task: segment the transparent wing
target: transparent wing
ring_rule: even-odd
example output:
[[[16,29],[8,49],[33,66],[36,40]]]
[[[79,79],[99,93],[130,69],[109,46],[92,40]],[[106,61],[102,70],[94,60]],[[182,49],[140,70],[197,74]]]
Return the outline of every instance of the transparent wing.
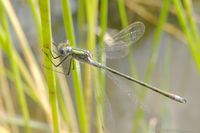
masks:
[[[129,48],[128,50],[128,46],[134,43],[141,38],[144,33],[145,29],[145,27],[143,23],[141,22],[134,22],[127,27],[122,30],[116,34],[112,36],[111,36],[108,34],[107,33],[104,40],[105,44],[105,48],[104,49],[100,48],[98,48],[94,51],[90,51],[91,53],[97,57],[101,56],[102,53],[106,53],[106,57],[109,58],[121,58],[128,54]],[[56,44],[55,47],[57,47]]]
[[[106,55],[104,56],[108,59],[119,59],[124,57],[128,54],[129,50],[128,47],[120,48],[116,48],[111,50],[111,49],[109,50],[105,48],[106,49],[103,49],[98,46],[97,46],[96,50],[90,51],[93,57],[98,57],[96,58],[101,57],[103,56],[101,55]]]
[[[141,101],[137,95],[137,91],[133,85],[130,85],[133,83],[130,83],[125,80],[121,77],[117,76],[119,75],[114,75],[111,73],[106,71],[106,75],[112,80],[119,90],[119,92],[121,95],[121,92],[128,96],[129,102],[131,103],[132,107],[141,107],[147,114],[148,112],[146,105]],[[118,90],[114,90],[117,91],[118,91]]]
[[[132,44],[139,40],[143,35],[145,30],[145,27],[143,23],[141,22],[135,22],[131,24],[127,27],[123,29],[115,35],[109,38],[109,37],[104,39],[106,40],[104,41],[106,45],[105,50],[108,51],[116,50],[117,48],[117,50],[121,49],[125,47],[127,47]]]
[[[104,49],[100,48],[97,48],[96,52],[98,53],[94,54],[98,56],[97,57],[102,53],[106,53],[106,58],[121,58],[127,55],[129,51],[129,50],[128,46],[135,43],[137,41],[143,36],[145,29],[145,27],[143,23],[141,22],[134,22],[127,27],[123,29],[116,34],[112,36],[109,34],[107,32],[104,38],[105,47]]]
[[[106,94],[104,99],[105,107],[105,114],[104,118],[105,116],[104,120],[105,118],[105,123],[104,132],[107,133],[113,133],[116,125],[115,124],[115,119],[114,119],[112,107],[109,99]]]

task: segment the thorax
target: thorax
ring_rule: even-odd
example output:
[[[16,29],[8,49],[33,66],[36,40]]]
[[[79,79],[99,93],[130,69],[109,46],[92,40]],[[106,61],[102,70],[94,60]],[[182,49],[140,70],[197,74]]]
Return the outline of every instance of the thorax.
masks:
[[[89,51],[83,49],[73,48],[72,51],[71,56],[77,60],[81,61],[82,62],[86,62],[86,63],[90,61],[91,57],[90,53],[89,52]]]

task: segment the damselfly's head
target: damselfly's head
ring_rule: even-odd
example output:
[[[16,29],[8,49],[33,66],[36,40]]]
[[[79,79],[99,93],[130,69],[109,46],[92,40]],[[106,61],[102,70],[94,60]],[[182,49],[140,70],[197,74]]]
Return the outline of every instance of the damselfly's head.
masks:
[[[66,42],[58,44],[57,48],[58,48],[59,53],[62,55],[71,54],[72,50],[72,47],[70,46],[70,42],[68,39]]]

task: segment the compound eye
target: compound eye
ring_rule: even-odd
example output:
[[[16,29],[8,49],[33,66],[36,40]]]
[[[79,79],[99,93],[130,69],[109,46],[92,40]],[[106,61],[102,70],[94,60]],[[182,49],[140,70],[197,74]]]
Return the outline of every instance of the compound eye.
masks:
[[[65,53],[64,49],[61,48],[59,51],[60,54],[64,54]]]

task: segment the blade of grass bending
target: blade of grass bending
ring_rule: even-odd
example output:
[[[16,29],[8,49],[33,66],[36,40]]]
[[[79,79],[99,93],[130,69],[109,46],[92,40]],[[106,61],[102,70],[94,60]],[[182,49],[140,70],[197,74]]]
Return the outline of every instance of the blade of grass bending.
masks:
[[[59,118],[57,100],[57,94],[56,90],[55,77],[54,72],[49,69],[45,69],[46,73],[45,74],[47,82],[49,94],[51,109],[52,112],[53,128],[54,133],[59,133]],[[52,37],[51,30],[51,26],[50,9],[50,1],[48,0],[40,0],[39,3],[40,11],[41,23],[42,27],[42,31],[43,47],[47,47],[50,49],[51,49]],[[52,69],[52,65],[51,63],[45,55],[44,57],[44,65]]]
[[[34,0],[28,0],[29,4],[30,7],[34,18],[34,21],[36,25],[37,29],[37,33],[38,33],[37,35],[39,39],[38,44],[39,42],[39,49],[37,49],[39,53],[40,57],[39,57],[40,59],[43,58],[43,54],[40,49],[41,49],[42,45],[43,45],[42,40],[42,31],[40,15],[39,6],[39,2]],[[33,81],[31,80],[28,81],[28,84],[32,86],[33,91],[35,91],[35,93],[40,94],[36,96],[38,97],[40,101],[39,101],[44,110],[45,110],[47,119],[49,123],[51,123],[50,112],[51,114],[50,108],[50,104],[49,106],[48,100],[49,100],[47,95],[49,95],[46,92],[46,88],[38,87],[37,87],[37,91],[35,88],[34,90],[34,86],[38,86],[37,85],[37,82],[35,85],[31,85],[35,83],[31,82]],[[20,64],[19,62],[17,63],[21,66],[21,71],[25,72],[25,68],[22,68],[24,66],[22,60]],[[25,81],[29,75],[24,73],[23,73],[26,78],[25,77]],[[42,99],[40,98],[41,96],[42,98]],[[26,73],[28,72],[27,70]],[[31,81],[30,83],[29,81],[30,81]]]
[[[30,85],[31,84],[28,84],[24,82],[21,84],[23,85],[23,89],[25,93],[26,95],[27,93],[27,97],[28,96],[35,102],[41,104],[39,100],[38,95],[34,93],[31,89],[32,89]],[[5,77],[9,79],[9,81],[14,82],[13,74],[12,74],[11,70],[7,69],[9,68],[6,69],[2,67],[0,67],[0,69],[4,70],[6,72],[2,72],[1,70],[0,74],[3,75],[7,76]],[[6,94],[5,96],[7,96]],[[21,70],[20,71],[21,73]]]
[[[40,89],[42,90],[46,90],[46,85],[43,78],[42,72],[41,72],[30,48],[27,40],[19,22],[14,10],[11,5],[10,1],[8,1],[4,0],[3,3],[7,12],[8,16],[11,21],[11,23],[13,26],[20,43],[21,50],[24,56],[25,60],[28,65],[28,67],[31,72],[30,74],[33,78],[32,82],[36,82],[35,83],[36,86],[34,87],[35,89],[40,91]]]
[[[31,97],[37,97],[39,103],[37,104],[40,104],[46,113],[46,117],[48,120],[50,124],[50,116],[49,114],[51,113],[49,104],[48,100],[48,96],[46,95],[49,95],[45,93],[48,91],[41,89],[43,88],[37,89],[34,87],[37,86],[35,82],[32,82],[33,80],[32,76],[30,74],[28,69],[25,65],[25,64],[21,58],[20,58],[19,54],[15,52],[14,54],[15,60],[19,60],[17,62],[17,64],[24,80],[30,87],[31,88],[33,89],[29,91],[32,91],[33,93],[33,95],[36,95]]]
[[[25,124],[25,131],[28,133],[32,132],[31,131],[30,126],[29,120],[30,121],[29,113],[28,108],[26,101],[26,99],[23,90],[22,81],[20,75],[19,70],[16,64],[16,60],[14,60],[14,58],[13,54],[15,50],[12,45],[12,44],[9,32],[8,21],[7,22],[6,17],[2,1],[0,1],[1,16],[2,26],[4,29],[6,36],[6,38],[5,42],[0,43],[3,45],[6,45],[2,47],[6,49],[5,50],[9,60],[13,74],[14,80],[14,84],[16,85],[16,89],[18,96],[20,105],[20,109],[22,113]]]
[[[72,72],[73,76],[74,87],[75,91],[75,97],[77,109],[79,122],[80,126],[80,129],[82,133],[87,133],[89,132],[88,119],[88,114],[86,112],[85,106],[85,102],[84,98],[83,93],[82,83],[80,70],[76,69],[80,67],[78,62],[75,62],[75,68]],[[72,15],[71,13],[69,0],[62,0],[62,4],[63,16],[64,23],[66,34],[71,43],[71,45],[75,47],[76,45],[75,36],[73,26]]]
[[[153,13],[149,12],[149,9],[142,5],[133,1],[127,0],[126,1],[126,3],[125,3],[127,7],[135,13],[137,14],[145,20],[154,25],[156,25],[158,20],[157,16]],[[165,31],[170,34],[183,43],[186,44],[186,39],[185,41],[184,35],[181,30],[180,30],[174,25],[166,22],[164,26],[164,31]]]
[[[192,5],[192,1],[190,0],[183,0],[183,2],[187,15],[189,23],[191,27],[191,30],[197,43],[198,47],[199,49],[200,47],[200,43],[199,35],[198,31],[199,33],[198,28],[196,22],[196,20]]]
[[[191,29],[189,24],[188,26],[188,22],[185,15],[184,10],[181,4],[181,1],[177,0],[173,0],[174,5],[177,12],[177,16],[180,24],[186,37],[189,44],[190,49],[193,57],[196,63],[198,69],[199,75],[200,73],[200,55],[198,46],[196,41],[192,34],[190,29]]]
[[[3,56],[1,48],[0,50],[0,67],[1,65],[0,71],[1,69],[0,76],[0,85],[2,96],[3,102],[1,103],[4,103],[6,112],[11,116],[15,116],[16,115],[15,111],[16,112],[14,108],[14,103],[12,99],[11,92],[12,91],[9,87],[9,80],[7,80],[6,73],[5,67],[6,68],[5,64],[3,60]],[[11,125],[11,132],[14,132],[19,133],[18,127],[14,125]],[[0,43],[2,43],[1,40]]]
[[[33,15],[37,30],[37,31],[39,42],[40,47],[42,47],[42,37],[41,22],[39,13],[38,2],[34,0],[28,0],[29,4],[30,7]]]
[[[23,127],[25,124],[23,123],[25,123],[23,119],[24,118],[18,117],[12,117],[5,114],[6,115],[0,116],[0,122],[3,123],[7,123],[12,125],[21,126]],[[45,123],[37,121],[30,120],[30,127],[34,129],[41,130],[43,130],[45,132],[50,132],[50,130],[49,126]]]
[[[24,56],[25,60],[28,65],[29,68],[31,72],[31,74],[34,78],[34,83],[35,81],[37,86],[36,89],[41,88],[46,89],[45,83],[41,72],[38,65],[30,48],[27,40],[18,19],[12,6],[10,1],[4,0],[2,0],[4,6],[12,25],[15,31],[19,41],[20,46],[22,53]]]

